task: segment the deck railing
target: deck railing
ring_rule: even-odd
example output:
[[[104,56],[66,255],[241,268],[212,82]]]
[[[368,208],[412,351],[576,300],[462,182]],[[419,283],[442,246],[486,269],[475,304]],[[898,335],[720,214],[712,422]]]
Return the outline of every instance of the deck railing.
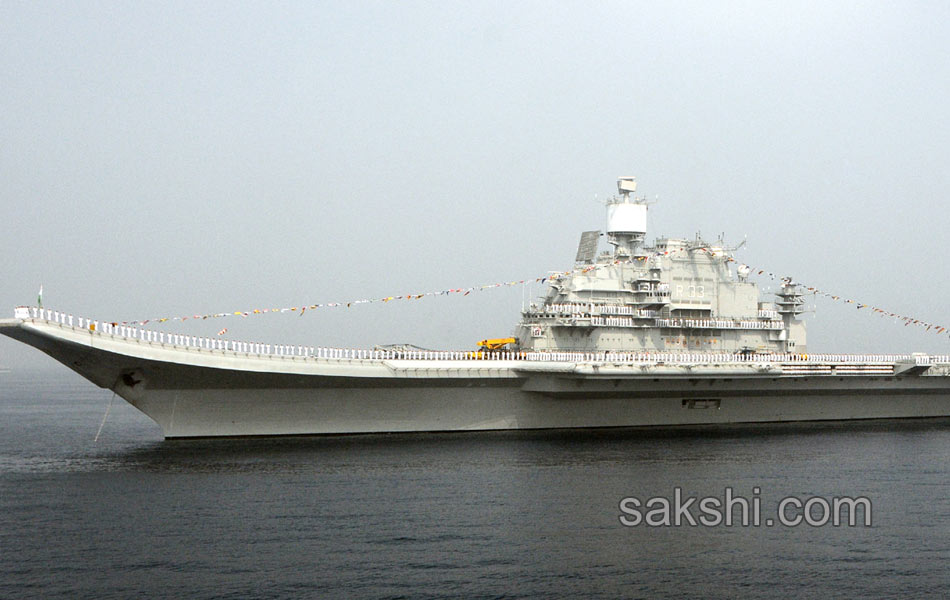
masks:
[[[810,364],[875,364],[912,361],[919,365],[950,364],[950,355],[902,354],[759,354],[602,351],[598,352],[516,351],[483,352],[473,351],[397,350],[393,349],[379,350],[270,344],[160,332],[118,323],[89,319],[38,307],[16,307],[15,318],[51,323],[96,335],[135,341],[143,343],[202,351],[281,358],[355,360],[423,360],[468,361],[476,360],[626,364],[645,365],[669,364],[674,365],[703,365],[729,363],[781,364],[785,363]]]
[[[783,321],[761,321],[726,319],[689,319],[675,318],[673,319],[655,319],[655,327],[680,328],[707,329],[743,329],[766,330],[780,330],[784,328]]]

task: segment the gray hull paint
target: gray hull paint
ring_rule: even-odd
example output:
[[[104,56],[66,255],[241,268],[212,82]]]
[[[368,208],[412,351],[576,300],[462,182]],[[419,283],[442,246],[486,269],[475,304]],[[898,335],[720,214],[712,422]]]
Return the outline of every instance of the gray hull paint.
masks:
[[[161,425],[166,437],[335,434],[347,433],[632,427],[862,419],[940,417],[948,415],[946,396],[907,394],[899,396],[866,395],[859,390],[847,395],[815,395],[803,398],[756,396],[723,400],[718,408],[686,409],[680,399],[644,396],[598,399],[550,398],[509,389],[481,391],[459,388],[440,390],[240,390],[226,389],[158,392],[132,403]]]
[[[111,389],[158,423],[166,437],[289,435],[393,432],[658,426],[830,420],[939,417],[950,416],[950,377],[913,375],[777,376],[731,366],[718,372],[714,367],[695,375],[658,374],[644,375],[632,369],[619,376],[580,376],[570,372],[570,365],[503,361],[343,360],[261,357],[173,347],[102,335],[41,321],[0,320],[0,332],[38,348],[103,388]]]

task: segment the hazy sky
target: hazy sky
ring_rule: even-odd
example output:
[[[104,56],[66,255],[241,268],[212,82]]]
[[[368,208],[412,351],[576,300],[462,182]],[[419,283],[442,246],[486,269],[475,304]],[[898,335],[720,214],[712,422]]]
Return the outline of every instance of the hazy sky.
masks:
[[[617,175],[637,175],[641,192],[660,201],[650,211],[650,235],[748,238],[737,259],[874,306],[948,325],[947,232],[950,214],[944,204],[950,183],[950,5],[940,2],[722,2],[513,2],[51,3],[5,1],[0,6],[0,248],[0,313],[12,317],[14,305],[34,303],[41,283],[47,307],[110,321],[355,300],[530,278],[571,267],[580,232],[604,224],[603,199],[614,192]],[[211,335],[225,325],[233,339],[363,347],[404,341],[430,347],[468,348],[481,338],[508,335],[517,321],[523,290],[515,288],[455,297],[219,321],[164,325],[169,330]],[[808,326],[811,351],[950,351],[950,339],[819,298]],[[42,365],[52,360],[5,337],[0,340],[0,365]]]

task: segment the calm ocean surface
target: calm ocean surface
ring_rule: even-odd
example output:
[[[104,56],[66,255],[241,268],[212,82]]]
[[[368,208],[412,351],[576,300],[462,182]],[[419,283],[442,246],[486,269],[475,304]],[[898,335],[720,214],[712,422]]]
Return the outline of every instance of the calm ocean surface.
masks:
[[[93,441],[111,395],[67,371],[0,374],[0,597],[132,598],[137,597],[238,598],[331,597],[401,598],[834,597],[946,597],[950,581],[950,420],[848,424],[778,425],[691,430],[413,435],[163,442],[158,427],[117,398],[98,442]],[[678,486],[684,496],[724,496],[726,486],[749,499],[759,487],[763,519],[773,516],[782,497],[868,497],[872,504],[872,527],[797,526],[625,527],[619,522],[621,498],[671,497]]]

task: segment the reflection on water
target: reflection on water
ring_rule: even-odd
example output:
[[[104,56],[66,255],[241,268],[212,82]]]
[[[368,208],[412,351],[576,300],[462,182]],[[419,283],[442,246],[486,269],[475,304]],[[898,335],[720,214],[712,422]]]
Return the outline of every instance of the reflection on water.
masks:
[[[115,402],[98,442],[93,442],[111,395],[72,376],[36,380],[7,374],[0,393],[0,596],[127,597],[146,595],[232,597],[657,597],[916,596],[939,593],[950,583],[946,566],[950,551],[950,419],[644,429],[184,440],[162,441],[159,428],[122,401]],[[787,496],[867,496],[874,502],[873,528],[621,527],[618,504],[623,497],[671,496],[677,486],[685,495],[722,497],[726,486],[746,496],[759,487],[765,508]]]

